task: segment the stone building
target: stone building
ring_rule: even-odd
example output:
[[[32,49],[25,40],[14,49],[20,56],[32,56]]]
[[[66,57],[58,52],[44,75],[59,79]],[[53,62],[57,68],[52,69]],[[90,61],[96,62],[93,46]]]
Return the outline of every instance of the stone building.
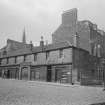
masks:
[[[105,32],[102,30],[98,29],[96,24],[94,24],[88,20],[79,21],[78,19],[77,10],[76,8],[66,11],[64,11],[62,15],[62,21],[61,25],[57,28],[55,32],[53,32],[52,37],[52,42],[54,43],[58,43],[64,41],[69,41],[73,46],[78,47],[90,52],[90,54],[95,55],[93,56],[103,57],[103,56],[105,52]]]
[[[23,38],[22,42],[18,42],[13,40],[8,39],[7,41],[7,45],[0,50],[0,76],[4,78],[13,78],[17,79],[34,80],[40,81],[55,82],[66,83],[75,84],[79,83],[80,84],[102,84],[103,80],[103,73],[104,67],[101,65],[100,60],[104,55],[104,47],[105,43],[104,39],[105,39],[104,31],[98,30],[96,25],[92,23],[89,21],[77,21],[77,9],[71,9],[73,10],[65,11],[62,15],[62,23],[58,29],[53,33],[52,38],[53,43],[51,44],[45,45],[43,39],[43,37],[41,37],[40,46],[35,46],[31,43],[27,45],[26,40],[25,29],[23,33]]]
[[[24,48],[15,49],[11,49],[12,44],[11,45],[6,52],[4,56],[4,53],[0,58],[0,76],[4,78],[13,78],[17,79],[34,80],[52,82],[69,83],[71,84],[82,83],[82,79],[83,80],[89,76],[83,74],[85,74],[91,72],[91,71],[92,66],[94,69],[93,64],[94,66],[93,60],[96,60],[95,62],[97,63],[97,58],[90,55],[88,51],[86,51],[83,49],[72,46],[70,43],[66,42],[62,42],[54,44],[44,45],[44,43],[43,38],[40,42],[40,46],[33,46],[31,42],[31,44],[26,44]],[[8,39],[6,47],[8,46]],[[91,78],[94,75],[90,75]],[[14,44],[16,42],[14,41],[13,41]],[[92,60],[90,60],[88,59],[91,58]],[[17,41],[16,44],[18,43]],[[20,41],[19,44],[21,43]],[[11,42],[12,43],[12,39]],[[87,71],[89,72],[86,72]]]

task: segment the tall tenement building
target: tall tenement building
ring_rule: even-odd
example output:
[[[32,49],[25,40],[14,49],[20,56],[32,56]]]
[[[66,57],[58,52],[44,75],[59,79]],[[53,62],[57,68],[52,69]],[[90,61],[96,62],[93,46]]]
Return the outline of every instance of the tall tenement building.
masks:
[[[98,29],[96,24],[94,24],[91,22],[87,20],[80,21],[78,20],[77,9],[75,8],[67,11],[64,11],[62,15],[62,22],[61,24],[52,35],[52,42],[55,43],[63,42],[67,41],[73,45],[73,46],[81,48],[86,50],[90,52],[91,55],[92,53],[92,55],[100,57],[100,56],[104,56],[105,50],[105,32],[102,30]]]

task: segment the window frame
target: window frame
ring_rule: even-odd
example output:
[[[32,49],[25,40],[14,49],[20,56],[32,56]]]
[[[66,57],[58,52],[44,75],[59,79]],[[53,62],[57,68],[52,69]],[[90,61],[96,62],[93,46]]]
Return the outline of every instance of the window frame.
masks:
[[[50,54],[50,51],[46,51],[46,58],[47,60]]]
[[[34,55],[34,61],[37,61],[37,53],[32,54]]]
[[[59,58],[62,58],[63,56],[63,49],[59,49]]]

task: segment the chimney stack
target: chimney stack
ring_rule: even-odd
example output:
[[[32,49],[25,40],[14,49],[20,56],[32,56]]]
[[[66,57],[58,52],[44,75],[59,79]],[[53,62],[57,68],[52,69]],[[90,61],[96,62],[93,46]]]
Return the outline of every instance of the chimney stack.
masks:
[[[48,40],[46,40],[46,47],[48,44]]]
[[[44,46],[43,36],[41,36],[40,46],[43,48]]]
[[[24,28],[22,41],[25,45],[26,43],[26,35],[25,28]]]
[[[30,42],[30,48],[31,52],[33,48],[33,44],[31,40]]]
[[[74,46],[79,48],[79,36],[77,32],[76,33],[73,37],[73,44]]]

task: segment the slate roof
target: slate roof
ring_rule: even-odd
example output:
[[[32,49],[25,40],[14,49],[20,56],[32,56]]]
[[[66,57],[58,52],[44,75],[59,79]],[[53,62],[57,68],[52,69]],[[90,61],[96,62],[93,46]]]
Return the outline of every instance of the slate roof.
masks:
[[[47,46],[45,46],[45,50],[51,50],[62,49],[63,48],[72,46],[72,44],[68,42],[59,42],[61,43],[50,44]]]
[[[12,43],[12,47],[15,49],[18,49],[24,47],[22,48],[26,47],[29,47],[31,45],[27,44],[22,43],[24,42],[20,42],[13,40],[9,39],[8,38],[7,43]]]
[[[8,54],[4,57],[9,57],[21,55],[29,54],[36,53],[44,51],[48,51],[60,49],[69,47],[73,46],[69,43],[67,42],[59,42],[61,43],[51,44],[43,46],[43,48],[40,46],[38,46],[34,47],[34,45],[31,51],[31,47],[27,47],[16,50],[15,50],[11,52],[11,51],[7,53]]]

